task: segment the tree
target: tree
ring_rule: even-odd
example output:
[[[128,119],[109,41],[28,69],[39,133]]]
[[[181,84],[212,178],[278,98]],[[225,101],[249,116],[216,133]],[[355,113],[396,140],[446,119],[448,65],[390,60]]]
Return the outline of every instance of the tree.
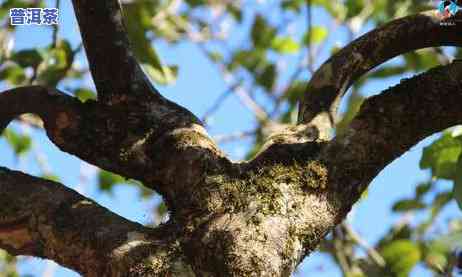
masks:
[[[103,169],[140,182],[161,195],[170,213],[168,222],[152,228],[126,220],[59,183],[4,168],[0,169],[0,246],[11,254],[48,258],[87,276],[289,276],[302,259],[314,251],[333,229],[332,237],[323,242],[323,250],[332,252],[345,274],[352,276],[406,276],[417,261],[424,260],[433,271],[449,272],[455,264],[446,248],[437,254],[418,245],[405,227],[389,234],[365,260],[354,259],[354,253],[345,258],[348,248],[361,242],[349,226],[340,224],[376,175],[388,164],[426,137],[462,122],[461,62],[457,61],[427,71],[363,101],[359,111],[336,126],[339,104],[349,87],[360,82],[364,74],[393,57],[421,48],[461,45],[459,15],[443,22],[434,11],[398,18],[380,26],[339,50],[316,71],[307,85],[296,82],[299,73],[277,101],[287,101],[291,107],[276,123],[247,95],[243,95],[260,121],[254,157],[246,162],[231,162],[206,132],[204,124],[188,110],[164,98],[152,85],[147,74],[165,82],[173,77],[174,68],[162,64],[146,38],[145,17],[150,18],[152,1],[140,1],[126,4],[127,24],[123,24],[119,1],[92,1],[74,0],[73,4],[99,99],[82,101],[82,90],[75,91],[75,98],[55,88],[58,82],[70,73],[75,52],[65,41],[55,41],[47,53],[58,61],[46,68],[39,53],[33,51],[16,53],[7,57],[15,63],[2,72],[5,79],[22,84],[22,68],[32,67],[35,73],[31,78],[32,85],[16,87],[0,94],[0,130],[4,130],[12,120],[25,113],[38,114],[49,139],[63,151],[76,156]],[[255,83],[269,91],[274,87],[276,67],[265,60],[267,48],[283,53],[297,51],[300,46],[288,37],[282,37],[263,16],[256,16],[250,33],[254,49],[237,52],[224,68],[229,71],[241,63],[253,76]],[[422,167],[431,168],[434,177],[454,180],[460,184],[460,157],[462,140],[460,135],[445,135],[423,153]],[[363,21],[379,9],[371,4],[353,8],[356,1],[351,1],[348,11],[339,4],[319,1],[331,15]],[[19,153],[27,148],[28,140],[12,132],[6,136]],[[306,39],[309,45],[324,38],[325,30],[310,26]],[[397,204],[396,211],[424,208],[417,197]],[[442,205],[458,194],[445,193],[430,206],[435,216]],[[186,20],[180,16],[175,19],[176,34],[165,32],[164,36],[173,40],[188,28],[180,26]],[[373,73],[377,76],[406,72],[409,67],[389,67]],[[282,1],[283,8],[298,11],[304,1]],[[242,11],[231,3],[225,3],[226,7],[237,19]],[[289,124],[298,101],[299,109],[297,124]],[[190,7],[205,5],[204,1],[187,1]],[[420,196],[429,190],[431,185],[419,186]],[[408,64],[421,62],[419,56],[411,56]],[[223,59],[205,50],[218,64]],[[439,255],[444,262],[431,260],[431,255]],[[436,57],[444,57],[444,52],[433,50]],[[131,48],[126,28],[135,42]],[[383,15],[375,14],[377,23],[384,19]],[[144,71],[135,56],[146,66]],[[266,139],[268,130],[276,130]],[[331,131],[336,127],[336,135],[332,138]]]

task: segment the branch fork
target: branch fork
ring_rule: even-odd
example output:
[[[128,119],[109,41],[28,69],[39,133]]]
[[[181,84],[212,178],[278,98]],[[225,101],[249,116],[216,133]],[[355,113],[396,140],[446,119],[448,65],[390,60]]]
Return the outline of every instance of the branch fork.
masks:
[[[400,54],[425,47],[462,44],[461,25],[443,26],[433,13],[425,13],[396,20],[384,25],[356,40],[325,62],[309,82],[305,96],[300,105],[299,126],[289,126],[270,138],[264,149],[255,159],[245,162],[231,162],[214,143],[199,120],[188,110],[162,97],[148,80],[132,53],[123,25],[120,3],[115,0],[103,1],[73,0],[91,70],[98,92],[98,100],[83,103],[53,88],[34,86],[16,88],[0,93],[0,133],[14,119],[25,113],[37,114],[43,121],[48,137],[61,149],[99,167],[142,182],[163,196],[171,212],[169,222],[156,228],[149,228],[126,220],[62,185],[0,167],[0,246],[15,255],[30,255],[51,259],[88,276],[219,276],[228,275],[251,276],[288,276],[305,256],[312,252],[328,232],[341,222],[373,178],[389,163],[427,136],[462,122],[462,63],[457,62],[428,71],[366,100],[347,131],[333,139],[329,138],[340,100],[355,81],[374,67]]]

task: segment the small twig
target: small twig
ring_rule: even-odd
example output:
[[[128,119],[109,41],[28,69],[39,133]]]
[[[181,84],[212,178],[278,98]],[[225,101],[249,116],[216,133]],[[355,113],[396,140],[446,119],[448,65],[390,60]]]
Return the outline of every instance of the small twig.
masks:
[[[350,267],[349,265],[346,257],[342,250],[343,250],[343,244],[340,230],[336,227],[333,231],[333,237],[334,253],[342,272],[345,277],[350,271]]]
[[[213,105],[205,112],[202,118],[202,122],[207,123],[209,119],[220,107],[223,102],[230,96],[232,92],[242,85],[242,80],[239,80],[226,89],[217,99]]]
[[[252,111],[258,120],[262,122],[267,121],[269,117],[265,110],[258,104],[255,101],[249,94],[246,90],[242,88],[238,88],[235,93],[238,97],[241,102],[242,103],[250,110]]]
[[[350,225],[344,222],[342,225],[347,233],[348,236],[356,243],[363,248],[371,259],[375,263],[380,267],[385,267],[386,263],[383,257],[372,247],[357,233],[352,228]]]
[[[236,90],[234,91],[240,102],[251,111],[253,112],[256,118],[260,121],[266,121],[269,117],[267,112],[257,103],[256,102],[244,88],[238,86]],[[223,75],[231,75],[231,73],[227,71],[226,67],[223,63],[217,62],[218,67],[220,71]],[[204,54],[207,57],[209,57],[207,50],[203,45],[199,44],[198,47]]]

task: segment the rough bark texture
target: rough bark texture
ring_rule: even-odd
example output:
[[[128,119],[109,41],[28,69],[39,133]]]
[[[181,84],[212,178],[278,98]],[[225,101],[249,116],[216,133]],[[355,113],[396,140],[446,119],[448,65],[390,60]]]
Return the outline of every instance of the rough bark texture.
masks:
[[[388,23],[360,37],[327,60],[312,77],[307,87],[305,98],[301,101],[299,117],[299,122],[315,124],[325,131],[333,127],[339,103],[346,91],[357,79],[375,67],[394,57],[413,50],[429,47],[444,46],[462,46],[462,38],[460,34],[462,30],[462,24],[442,24],[438,14],[435,10],[419,14],[405,17]],[[449,21],[460,20],[461,14],[459,13],[456,18],[449,19]]]
[[[62,150],[100,167],[140,181],[163,196],[171,212],[170,221],[154,229],[148,228],[121,218],[62,185],[0,167],[0,247],[15,255],[30,255],[54,260],[87,276],[289,276],[304,257],[313,251],[326,234],[343,219],[373,178],[388,164],[426,136],[462,122],[462,64],[457,62],[428,72],[403,82],[367,100],[347,131],[331,140],[326,140],[330,122],[315,118],[335,115],[335,104],[353,81],[373,67],[394,56],[410,50],[430,46],[460,44],[459,27],[442,28],[435,17],[424,14],[397,20],[374,31],[354,42],[328,61],[314,76],[304,101],[299,125],[291,127],[271,137],[261,153],[253,161],[238,163],[230,162],[209,137],[198,119],[187,110],[166,100],[149,84],[132,55],[123,28],[120,6],[116,0],[104,1],[73,0],[99,96],[98,101],[83,103],[54,89],[38,86],[13,89],[0,94],[0,132],[14,119],[24,113],[34,113],[42,118],[49,138]],[[110,60],[98,51],[115,53]],[[122,72],[129,73],[130,78],[120,78]],[[102,29],[95,32],[88,26],[97,26]]]

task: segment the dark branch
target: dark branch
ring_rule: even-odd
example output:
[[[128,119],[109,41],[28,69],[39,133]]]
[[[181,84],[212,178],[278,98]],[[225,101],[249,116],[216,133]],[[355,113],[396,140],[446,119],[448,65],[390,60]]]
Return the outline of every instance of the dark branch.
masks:
[[[85,0],[73,0],[74,9],[76,14],[85,48],[90,66],[91,71],[98,93],[100,101],[112,105],[114,105],[132,100],[142,101],[147,97],[155,97],[159,103],[166,101],[157,91],[153,86],[141,68],[132,51],[123,21],[123,17],[121,7],[118,0],[107,0],[103,1]]]
[[[25,87],[20,87],[0,93],[0,134],[12,120],[21,115],[27,113],[33,113],[39,115],[49,126],[50,131],[57,127],[57,120],[62,112],[66,113],[75,112],[81,104],[79,101],[55,89],[41,86],[29,86]]]
[[[430,135],[455,125],[462,124],[462,110],[459,105],[462,101],[462,63],[455,62],[447,66],[438,67],[418,76],[403,81],[398,85],[366,100],[359,113],[353,121],[345,134],[335,138],[324,151],[323,158],[330,166],[332,182],[339,184],[337,191],[344,198],[357,199],[370,182],[383,168],[423,139]],[[347,207],[355,202],[345,201]]]
[[[92,101],[83,103],[55,89],[37,86],[15,88],[0,94],[0,133],[14,119],[24,113],[38,114],[42,118],[48,137],[61,149],[99,167],[142,182],[148,187],[154,189],[163,195],[167,201],[183,195],[187,198],[206,174],[230,164],[194,116],[186,110],[174,104],[167,106],[158,106],[154,103],[144,102],[134,106],[128,105],[119,109],[115,106],[109,106]],[[186,201],[178,201],[176,205],[186,205]]]
[[[153,235],[153,231],[138,224],[129,221],[111,212],[63,185],[34,177],[0,167],[0,242],[0,247],[7,250],[11,255],[27,255],[50,259],[83,274],[90,272],[99,276],[109,276],[104,273],[110,270],[111,263],[118,259],[123,260],[125,255],[141,244],[153,244],[147,239]],[[138,244],[133,244],[136,238]]]
[[[376,66],[398,55],[414,50],[428,47],[445,46],[462,46],[462,23],[451,26],[442,25],[434,10],[421,14],[410,16],[395,20],[364,35],[351,43],[329,59],[317,70],[310,81],[306,92],[300,106],[299,123],[313,123],[323,132],[328,132],[332,127],[340,100],[350,86],[361,76]]]

